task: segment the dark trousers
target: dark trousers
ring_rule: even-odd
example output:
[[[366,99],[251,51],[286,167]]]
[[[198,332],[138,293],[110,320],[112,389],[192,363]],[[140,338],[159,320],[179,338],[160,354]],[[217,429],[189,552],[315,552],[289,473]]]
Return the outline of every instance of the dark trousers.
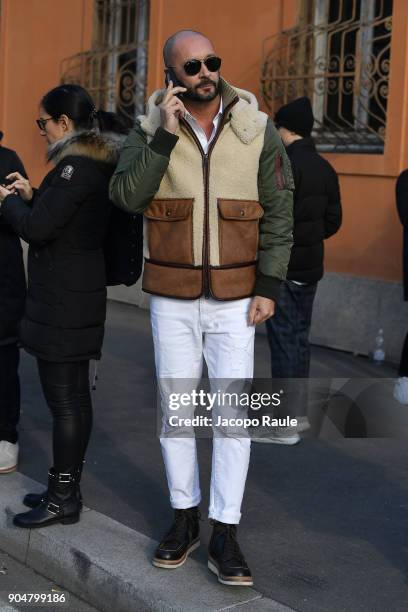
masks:
[[[399,376],[402,377],[408,377],[408,333],[405,338],[400,361],[399,372]]]
[[[317,283],[305,285],[298,285],[289,281],[283,281],[274,317],[266,321],[266,325],[271,355],[271,370],[275,388],[280,387],[283,391],[280,415],[285,416],[302,416],[306,414],[307,408],[307,383],[304,379],[308,379],[310,366],[310,347],[309,338],[314,298],[316,293]]]
[[[53,445],[54,469],[58,472],[67,473],[81,467],[84,459],[92,428],[92,406],[89,381],[89,361],[85,361],[65,363],[57,363],[38,360],[39,373],[43,391],[45,398],[53,416]]]
[[[19,359],[19,349],[16,343],[0,346],[0,441],[4,440],[13,444],[18,441],[18,436],[17,427],[20,416],[20,385],[18,373]]]

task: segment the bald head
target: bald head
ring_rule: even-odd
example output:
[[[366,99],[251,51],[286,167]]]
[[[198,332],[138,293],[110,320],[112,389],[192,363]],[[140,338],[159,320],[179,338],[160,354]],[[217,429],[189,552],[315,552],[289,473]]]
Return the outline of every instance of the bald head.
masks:
[[[212,57],[216,57],[213,45],[207,37],[200,33],[192,30],[181,30],[172,35],[166,42],[163,49],[163,56],[165,65],[166,81],[167,87],[170,81],[177,85],[185,87],[186,91],[182,94],[184,103],[194,103],[199,104],[211,102],[219,96],[220,88],[220,74],[219,70],[221,62],[218,57],[216,62],[217,70],[210,70],[206,64]],[[187,64],[192,64],[193,70],[186,71]],[[213,66],[210,61],[210,68]]]
[[[206,36],[199,32],[192,30],[180,30],[167,39],[163,48],[163,57],[165,66],[172,66],[176,60],[177,56],[188,56],[189,48],[193,49],[199,46],[203,46],[208,49],[211,49],[210,53],[214,52],[212,44]]]

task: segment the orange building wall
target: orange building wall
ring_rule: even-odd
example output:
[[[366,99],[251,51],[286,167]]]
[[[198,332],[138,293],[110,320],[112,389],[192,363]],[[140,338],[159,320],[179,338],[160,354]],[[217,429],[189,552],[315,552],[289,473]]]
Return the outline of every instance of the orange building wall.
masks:
[[[394,0],[391,57],[385,150],[383,155],[348,155],[332,154],[326,156],[339,173],[344,211],[344,223],[338,235],[328,241],[327,246],[326,268],[331,271],[385,280],[401,281],[402,277],[402,229],[396,212],[395,193],[396,179],[401,171],[408,167],[408,141],[407,136],[408,100],[408,2],[404,0]]]
[[[402,232],[396,210],[395,199],[395,178],[390,178],[342,175],[340,179],[343,205],[343,224],[339,233],[325,242],[326,247],[325,268],[329,271],[387,280],[401,280],[402,249],[401,238]]]
[[[395,180],[401,170],[408,166],[407,110],[408,104],[408,1],[394,0],[390,90],[388,106],[387,138],[384,155],[326,155],[339,173],[344,210],[344,224],[338,235],[326,242],[326,270],[386,280],[401,280],[401,228],[396,214],[394,196]],[[37,104],[42,94],[59,81],[61,59],[90,48],[92,27],[93,0],[7,0],[3,0],[0,27],[0,127],[5,133],[4,144],[18,150],[35,185],[45,174],[44,145],[33,120],[38,116]],[[250,90],[259,96],[259,80],[262,58],[262,43],[265,38],[295,24],[299,0],[254,0],[250,4],[245,0],[207,0],[204,4],[183,0],[151,0],[148,77],[148,93],[163,85],[162,45],[165,39],[178,29],[191,28],[204,32],[210,37],[223,60],[223,74],[232,84]]]
[[[152,91],[163,86],[164,79],[162,53],[163,42],[172,34],[181,29],[191,29],[199,31],[208,36],[214,44],[216,51],[223,59],[222,73],[229,82],[256,94],[259,99],[262,43],[264,39],[276,33],[294,21],[296,14],[297,0],[253,0],[252,4],[244,0],[208,0],[203,4],[186,0],[151,0],[151,23],[149,47],[149,59],[148,92]]]
[[[45,174],[45,143],[40,134],[34,120],[38,117],[38,103],[46,91],[59,83],[61,60],[89,47],[92,21],[92,0],[13,0],[2,0],[2,8],[0,30],[0,128],[6,133],[2,144],[16,150],[22,159],[33,183],[38,184]]]

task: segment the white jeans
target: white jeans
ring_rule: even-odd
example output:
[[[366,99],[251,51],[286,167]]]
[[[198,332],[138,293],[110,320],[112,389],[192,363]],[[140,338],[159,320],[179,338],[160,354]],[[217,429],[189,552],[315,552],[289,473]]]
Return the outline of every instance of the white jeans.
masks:
[[[183,300],[151,296],[150,306],[157,378],[162,400],[163,419],[161,443],[172,507],[181,509],[197,506],[201,500],[196,444],[192,427],[189,435],[164,437],[168,423],[168,417],[175,413],[169,409],[167,400],[170,387],[190,387],[200,381],[203,367],[203,355],[206,361],[210,380],[219,390],[221,379],[236,379],[238,386],[253,377],[255,327],[246,323],[251,298],[222,302],[211,299]],[[213,440],[209,517],[222,522],[232,524],[239,523],[250,454],[250,438],[244,429],[238,436],[235,429],[232,434],[228,428],[217,428]],[[228,416],[238,416],[233,406],[218,408]],[[184,415],[193,416],[194,410],[193,406],[184,409]],[[212,417],[217,417],[214,406]],[[243,416],[241,406],[238,415]]]

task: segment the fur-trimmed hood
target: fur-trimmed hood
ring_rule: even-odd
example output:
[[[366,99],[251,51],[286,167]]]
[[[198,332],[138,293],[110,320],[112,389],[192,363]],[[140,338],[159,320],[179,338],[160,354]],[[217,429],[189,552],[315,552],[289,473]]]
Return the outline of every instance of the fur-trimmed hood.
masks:
[[[267,122],[268,116],[259,110],[257,99],[251,92],[233,87],[221,77],[221,92],[224,108],[233,103],[235,103],[230,112],[231,128],[238,138],[245,144],[250,144],[265,128]],[[160,110],[158,107],[162,100],[166,90],[157,90],[150,97],[147,103],[146,114],[138,117],[141,127],[148,136],[153,137],[157,128],[161,125]]]
[[[72,155],[85,157],[114,166],[117,164],[122,147],[126,138],[126,135],[109,132],[100,132],[96,129],[90,130],[76,131],[50,145],[47,154],[47,160],[57,164],[66,157]]]

